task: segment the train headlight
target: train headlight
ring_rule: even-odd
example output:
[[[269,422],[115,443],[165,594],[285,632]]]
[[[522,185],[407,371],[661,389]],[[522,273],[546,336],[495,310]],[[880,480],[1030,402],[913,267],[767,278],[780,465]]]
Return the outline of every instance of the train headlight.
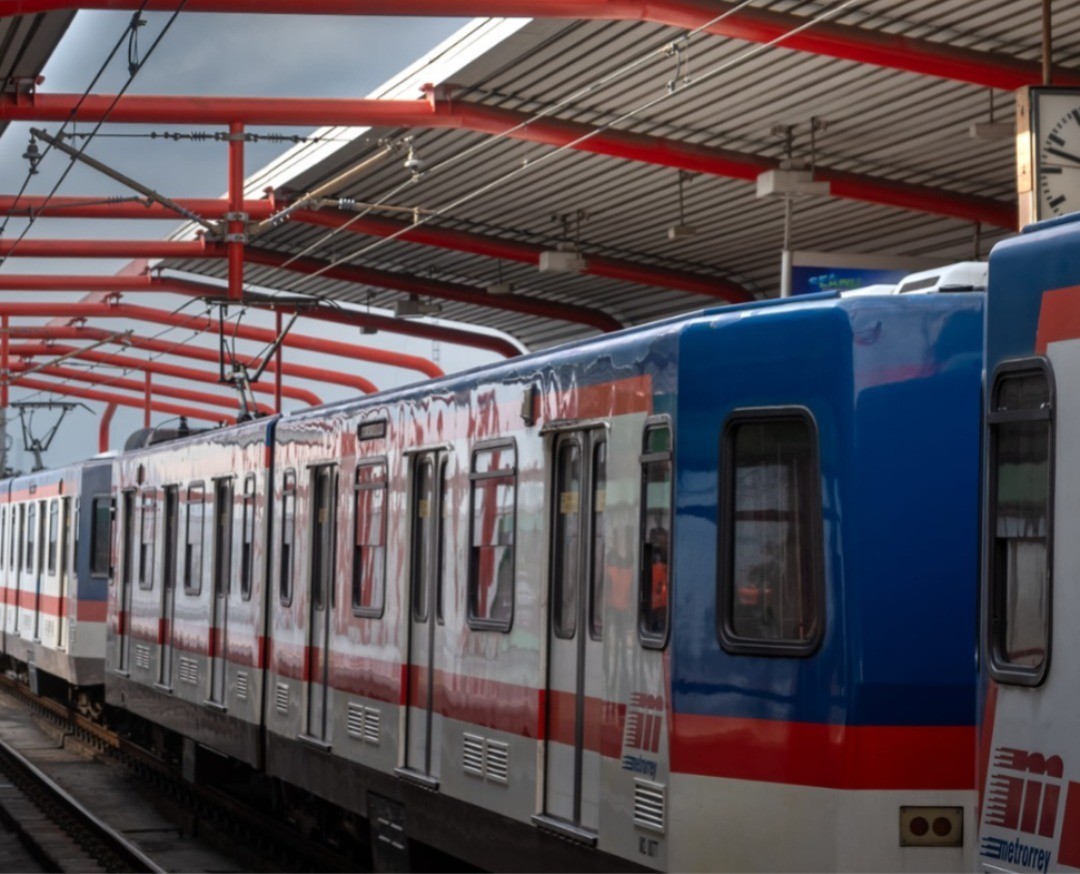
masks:
[[[963,845],[963,807],[933,807],[901,806],[899,813],[899,840],[901,846],[958,847]]]

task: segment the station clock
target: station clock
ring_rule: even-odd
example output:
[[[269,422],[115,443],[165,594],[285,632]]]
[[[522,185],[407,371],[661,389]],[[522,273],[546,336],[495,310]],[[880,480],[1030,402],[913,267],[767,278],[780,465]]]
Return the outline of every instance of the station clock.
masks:
[[[1032,222],[1080,211],[1080,87],[1027,87],[1017,92],[1017,152],[1021,226]]]

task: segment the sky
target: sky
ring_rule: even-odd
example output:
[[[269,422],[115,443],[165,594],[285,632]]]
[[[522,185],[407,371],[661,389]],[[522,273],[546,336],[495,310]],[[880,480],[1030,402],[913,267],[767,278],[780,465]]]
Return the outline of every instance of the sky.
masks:
[[[140,70],[128,93],[362,98],[454,33],[466,19],[181,14]],[[226,189],[226,144],[104,136],[95,138],[86,152],[164,194],[176,197],[220,197]],[[130,21],[129,13],[80,11],[44,71],[43,92],[83,93]],[[428,358],[435,354],[447,372],[493,360],[491,354],[388,333],[362,337],[357,329],[299,322],[295,332],[392,349]],[[42,220],[31,228],[26,238],[160,239],[177,226],[164,221]],[[64,421],[44,461],[50,467],[87,457],[97,450],[98,421],[103,405],[90,402],[91,411],[76,409]],[[29,141],[29,124],[12,123],[0,138],[0,192],[15,193],[26,179],[28,164],[22,157]],[[126,262],[10,258],[0,269],[2,273],[115,274]],[[91,169],[76,164],[56,195],[129,195],[129,191]],[[411,371],[358,363],[348,365],[383,389],[415,381],[418,375]],[[70,161],[54,151],[42,163],[27,192],[46,195]],[[127,79],[127,45],[123,46],[93,90],[98,93],[115,93]],[[245,167],[249,176],[288,148],[289,144],[255,143],[246,146]],[[18,418],[8,421],[9,466],[26,471],[32,466],[32,457],[25,451]],[[119,408],[112,422],[112,446],[120,447],[126,435],[142,426],[143,412]],[[143,59],[169,16],[149,13],[138,37],[139,57]],[[342,360],[287,349],[286,361],[340,369]],[[217,338],[173,330],[161,336],[164,340],[216,349]],[[129,295],[125,301],[173,310],[186,300],[169,296]],[[214,130],[210,128],[106,126],[102,134],[128,134],[149,131]],[[348,388],[297,382],[329,402],[350,396]],[[134,329],[142,335],[161,335],[163,327],[117,321],[99,323],[110,330]],[[34,417],[34,434],[45,431],[57,414],[39,410]],[[49,396],[14,387],[11,400],[49,400]],[[25,228],[25,221],[11,220],[4,229],[4,239],[16,239]],[[243,323],[271,327],[270,315],[248,311]],[[35,294],[34,301],[78,300],[82,294]],[[142,380],[142,373],[99,369],[94,372]],[[226,394],[226,387],[172,382],[186,387]],[[0,292],[0,301],[27,300],[27,294]],[[187,366],[199,366],[171,356],[162,360]],[[202,312],[201,306],[191,303],[184,312]],[[169,417],[154,413],[154,425]],[[41,125],[54,132],[60,124]],[[40,318],[17,323],[41,324]]]

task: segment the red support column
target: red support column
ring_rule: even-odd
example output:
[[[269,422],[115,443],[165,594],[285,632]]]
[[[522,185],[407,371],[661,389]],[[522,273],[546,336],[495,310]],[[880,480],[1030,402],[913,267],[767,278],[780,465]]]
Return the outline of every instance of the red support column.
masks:
[[[275,412],[280,414],[282,410],[282,344],[279,344],[275,354],[276,361],[275,374],[275,380],[274,384],[275,388],[274,398],[275,404]],[[280,338],[283,327],[283,318],[280,310],[275,310],[276,322],[276,333]]]
[[[241,218],[244,206],[244,125],[234,121],[229,128],[229,156],[228,167],[229,215],[227,243],[228,257],[228,299],[233,300],[241,300],[243,296],[244,252],[244,236],[246,232],[246,222]]]
[[[151,415],[152,375],[148,370],[145,375],[144,417],[144,427],[148,429],[151,425]]]
[[[99,429],[99,453],[107,452],[109,447],[109,438],[111,422],[117,407],[117,403],[109,402],[102,414]]]

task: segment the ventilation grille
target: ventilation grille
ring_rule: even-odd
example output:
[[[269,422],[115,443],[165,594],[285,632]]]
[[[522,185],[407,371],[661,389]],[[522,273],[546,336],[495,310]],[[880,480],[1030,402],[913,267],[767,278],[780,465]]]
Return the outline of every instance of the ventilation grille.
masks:
[[[508,784],[509,747],[507,743],[490,740],[486,741],[486,779],[504,784]]]
[[[276,686],[275,706],[277,711],[286,715],[289,710],[289,687],[287,684],[279,683]]]
[[[468,774],[482,778],[484,774],[484,738],[466,732],[463,736],[463,770]]]
[[[239,670],[236,674],[236,698],[239,700],[247,700],[249,692],[249,679],[248,672]]]
[[[198,684],[198,665],[197,660],[181,656],[179,660],[178,676],[181,682],[188,683],[194,685]]]
[[[492,740],[474,734],[464,733],[463,738],[462,758],[464,773],[504,785],[508,784],[509,766],[509,747],[507,743]]]
[[[151,650],[149,646],[144,644],[136,644],[134,648],[134,662],[136,667],[146,669],[150,669],[151,657]]]
[[[353,738],[362,739],[364,730],[364,706],[350,701],[347,706],[347,735]]]
[[[378,745],[380,741],[381,721],[381,712],[378,708],[364,707],[363,740],[369,744]]]
[[[54,639],[56,628],[55,620],[50,618],[46,618],[43,623],[42,636],[44,640],[50,641]]]
[[[665,827],[666,792],[663,785],[642,780],[634,779],[634,825],[664,833]]]

